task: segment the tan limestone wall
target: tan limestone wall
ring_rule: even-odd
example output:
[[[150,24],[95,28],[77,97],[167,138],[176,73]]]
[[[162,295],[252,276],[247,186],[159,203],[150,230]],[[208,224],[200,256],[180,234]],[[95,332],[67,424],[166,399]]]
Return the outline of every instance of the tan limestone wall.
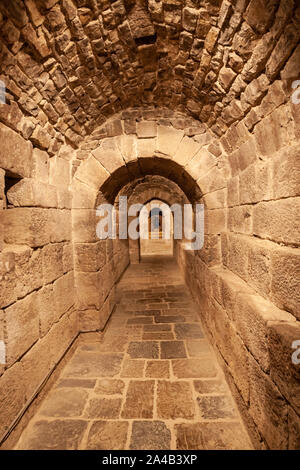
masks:
[[[71,193],[69,189],[71,178],[71,167],[72,149],[67,147],[56,156],[50,156],[47,152],[36,147],[5,125],[0,124],[1,145],[0,154],[1,178],[1,199],[2,207],[0,216],[1,232],[1,246],[0,259],[1,263],[0,298],[1,319],[0,324],[1,338],[5,344],[5,364],[0,365],[0,389],[1,405],[0,431],[1,439],[18,415],[30,401],[42,383],[54,368],[78,333],[78,323],[74,285],[73,250],[71,228]]]

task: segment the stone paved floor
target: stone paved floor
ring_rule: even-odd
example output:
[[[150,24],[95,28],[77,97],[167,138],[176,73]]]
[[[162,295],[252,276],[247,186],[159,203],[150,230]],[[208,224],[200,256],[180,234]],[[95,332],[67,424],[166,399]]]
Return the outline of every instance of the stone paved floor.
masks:
[[[23,433],[17,445],[17,449],[243,449],[251,448],[250,442],[214,354],[204,335],[195,307],[184,284],[178,268],[172,259],[156,258],[129,267],[118,286],[118,305],[109,322],[101,341],[81,344],[62,372],[60,377]]]

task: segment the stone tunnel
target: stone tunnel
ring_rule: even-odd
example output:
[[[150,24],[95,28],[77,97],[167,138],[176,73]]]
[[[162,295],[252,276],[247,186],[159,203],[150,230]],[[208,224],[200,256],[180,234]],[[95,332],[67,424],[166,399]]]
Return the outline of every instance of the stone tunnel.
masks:
[[[1,0],[0,5],[0,425],[0,447],[6,449],[300,449],[300,217],[300,8],[298,0]],[[96,229],[99,219],[96,208],[110,203],[120,225],[121,195],[131,205],[160,201],[169,206],[192,207],[194,223],[197,204],[204,208],[203,247],[193,250],[185,238],[173,238],[171,254],[151,252],[142,257],[139,240],[118,236],[99,240]]]

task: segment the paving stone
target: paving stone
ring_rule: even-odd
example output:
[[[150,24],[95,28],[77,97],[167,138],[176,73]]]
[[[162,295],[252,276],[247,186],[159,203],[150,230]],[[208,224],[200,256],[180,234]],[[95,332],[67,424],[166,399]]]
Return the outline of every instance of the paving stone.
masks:
[[[73,388],[82,388],[93,389],[96,383],[96,380],[88,379],[62,379],[56,384],[56,388],[72,387]]]
[[[182,341],[162,341],[160,346],[161,348],[161,359],[187,358],[184,342]]]
[[[165,315],[161,316],[155,316],[155,323],[178,323],[184,322],[185,318],[183,316],[179,315]]]
[[[225,382],[225,381],[218,379],[212,379],[208,380],[196,380],[194,381],[194,385],[195,391],[201,394],[216,393],[222,394],[223,393],[229,392],[229,390]]]
[[[154,380],[148,380],[146,381],[130,381],[127,392],[126,398],[121,415],[123,419],[124,418],[134,418],[139,419],[148,418],[152,419],[153,415],[154,395]]]
[[[81,420],[65,420],[56,420],[52,421],[40,420],[34,423],[32,427],[28,428],[22,437],[18,446],[20,450],[78,450],[82,438],[88,424],[87,421]]]
[[[184,324],[180,323],[175,325],[175,335],[177,339],[194,339],[203,338],[204,336],[201,328],[199,324],[197,323],[188,324],[188,323]]]
[[[143,377],[144,366],[145,362],[144,360],[132,359],[125,359],[123,363],[121,374],[122,377],[137,378]]]
[[[42,416],[55,417],[77,417],[81,415],[85,405],[88,397],[88,393],[84,390],[70,389],[57,389],[50,393],[40,409],[40,413]]]
[[[191,386],[190,383],[181,381],[179,382],[159,381],[157,391],[157,413],[159,418],[170,419],[184,418],[185,419],[193,419],[195,415],[195,407],[193,399]]]
[[[174,338],[174,336],[172,332],[145,332],[142,337],[143,340],[173,340]]]
[[[221,395],[217,396],[201,396],[197,398],[197,402],[199,406],[200,412],[200,416],[204,419],[219,419],[230,418],[234,419],[238,418],[237,412],[235,408],[231,398],[227,395]]]
[[[252,446],[246,433],[240,423],[234,422],[215,422],[213,423],[179,424],[175,425],[176,439],[176,448],[182,450],[251,450]]]
[[[81,352],[76,354],[75,354],[66,367],[63,373],[65,377],[75,376],[84,377],[98,377],[113,376],[117,375],[120,371],[123,354],[105,354],[97,353]]]
[[[121,450],[125,449],[127,439],[128,427],[129,427],[128,422],[124,421],[95,421],[92,425],[88,435],[86,448],[89,450]]]
[[[102,397],[100,398],[94,398],[90,399],[85,412],[85,417],[92,419],[99,418],[114,419],[119,417],[122,401],[122,399],[118,398],[106,398]]]
[[[207,378],[216,376],[217,372],[215,365],[209,360],[208,361],[204,360],[201,360],[194,358],[190,359],[172,359],[172,366],[174,375],[178,378],[203,378],[207,377]]]
[[[99,379],[95,388],[95,393],[97,393],[107,395],[113,395],[118,394],[118,395],[122,394],[124,390],[125,384],[122,380],[116,379]]]
[[[212,354],[212,352],[208,342],[205,338],[200,340],[186,340],[186,345],[189,357],[201,357],[204,355],[208,355]]]
[[[145,325],[144,328],[144,332],[170,332],[171,330],[171,325],[169,324],[155,324],[151,325]]]
[[[150,341],[145,341],[143,342],[131,342],[129,345],[128,350],[128,354],[129,354],[131,358],[152,358],[154,359],[159,357],[159,349],[158,342]]]
[[[156,360],[154,361],[147,361],[145,376],[151,378],[169,378],[169,373],[170,365],[169,361],[164,361]]]
[[[148,316],[144,317],[137,317],[130,319],[127,321],[127,325],[142,324],[152,324],[153,322],[153,317],[151,316]]]
[[[170,430],[164,422],[160,421],[134,421],[132,427],[132,433],[130,443],[130,450],[166,450],[170,449],[171,439],[171,434]]]
[[[125,336],[116,336],[112,337],[105,337],[103,341],[101,342],[99,346],[99,350],[102,352],[124,352],[126,348],[128,342],[128,338]]]

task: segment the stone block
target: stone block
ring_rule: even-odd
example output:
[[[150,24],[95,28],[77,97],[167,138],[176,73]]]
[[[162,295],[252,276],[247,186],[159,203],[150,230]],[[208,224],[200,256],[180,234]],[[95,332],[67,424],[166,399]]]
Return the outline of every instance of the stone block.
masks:
[[[52,226],[52,222],[50,219],[48,209],[32,208],[15,208],[3,212],[2,216],[3,220],[3,225],[5,226],[4,241],[9,244],[23,244],[35,247],[44,245],[50,242],[50,238]]]
[[[279,247],[271,252],[271,265],[270,269],[272,278],[271,287],[271,298],[278,306],[291,312],[300,320],[300,287],[299,283],[300,255],[299,249]]]
[[[282,450],[287,448],[288,439],[287,420],[287,405],[285,400],[272,381],[261,369],[257,362],[249,355],[250,360],[249,365],[250,391],[250,403],[249,412],[257,427],[270,449],[275,450]]]
[[[72,270],[71,272],[65,274],[55,281],[53,287],[54,294],[55,300],[55,307],[54,309],[57,316],[55,319],[56,320],[69,310],[74,305],[76,300],[75,296],[74,283],[74,274]]]
[[[300,233],[299,229],[300,225],[300,198],[290,198],[277,201],[264,202],[256,205],[253,210],[253,231],[255,235],[273,240],[282,243],[300,244]]]
[[[52,284],[44,287],[38,291],[37,296],[37,307],[39,315],[40,335],[41,337],[48,333],[48,332],[55,321],[59,316],[56,311],[56,305],[53,287]]]
[[[179,145],[183,137],[184,133],[182,130],[178,130],[165,126],[158,126],[157,145],[157,151],[163,154],[173,156],[176,152]]]
[[[300,158],[299,160],[300,148],[299,144],[294,146],[290,146],[280,151],[272,161],[273,179],[274,182],[273,191],[274,198],[277,199],[286,197],[299,196],[300,192]]]
[[[227,201],[228,207],[235,206],[239,204],[239,176],[237,175],[228,180],[227,185]]]
[[[132,161],[136,161],[137,159],[136,137],[132,135],[122,135],[118,137],[117,142],[118,147],[126,164]]]
[[[15,206],[26,206],[51,207],[57,207],[58,204],[57,193],[55,186],[50,185],[31,179],[25,178],[21,180],[8,190],[7,194],[7,198],[10,203]]]
[[[92,271],[96,272],[103,267],[106,261],[106,240],[102,240],[95,243],[78,243],[74,245],[75,259],[75,267],[80,271]]]
[[[0,124],[0,139],[1,143],[0,158],[0,167],[11,172],[12,173],[24,177],[30,177],[32,165],[32,145],[15,132],[1,123]]]
[[[72,226],[74,241],[76,243],[87,243],[99,241],[96,234],[96,228],[98,220],[96,216],[96,210],[92,209],[76,209],[72,211]]]
[[[175,154],[171,156],[174,161],[180,165],[184,167],[185,166],[190,162],[197,153],[199,150],[199,144],[194,140],[186,136],[185,135],[181,141],[180,141],[179,145]]]
[[[136,129],[138,138],[153,138],[157,136],[157,125],[155,121],[141,121],[136,123]]]
[[[5,309],[5,316],[7,340],[7,359],[8,365],[13,364],[20,356],[26,352],[39,337],[39,315],[37,307],[37,293],[35,292],[18,301],[9,307]]]
[[[94,208],[98,192],[99,187],[97,188],[90,186],[90,187],[80,181],[76,178],[74,178],[70,186],[72,195],[72,207],[75,209],[88,209]]]
[[[156,138],[148,139],[140,139],[142,138],[138,139],[136,144],[137,146],[137,157],[140,159],[153,157],[157,146],[156,142],[157,140]]]
[[[294,408],[289,407],[288,410],[288,435],[289,433],[288,448],[290,450],[299,450],[300,446],[300,420],[299,415],[297,415],[293,409]]]
[[[227,255],[225,261],[227,267],[236,274],[240,276],[243,280],[248,281],[248,244],[249,238],[246,236],[229,233],[228,236]]]
[[[24,371],[21,363],[17,361],[17,363],[4,372],[4,373],[0,378],[0,400],[1,404],[0,425],[1,433],[3,434],[8,431],[13,421],[17,415],[22,409],[25,404],[25,398],[26,400],[24,385]]]
[[[77,308],[82,310],[87,309],[99,309],[103,294],[102,293],[103,290],[101,285],[99,273],[86,272],[86,273],[77,272],[75,275],[75,285],[77,301]]]
[[[76,178],[87,185],[98,191],[99,189],[109,176],[109,173],[104,167],[94,156],[90,156],[88,159],[83,161],[80,165],[75,174]],[[76,190],[76,183],[75,185],[75,192]]]
[[[70,164],[67,160],[59,157],[52,157],[49,161],[49,180],[50,184],[57,186],[68,186],[70,182],[71,173]]]
[[[111,146],[106,146],[102,144],[102,146],[92,151],[93,154],[96,159],[104,168],[108,173],[112,173],[119,168],[125,165],[123,158],[116,145],[111,144]]]
[[[204,214],[204,233],[207,234],[219,234],[222,232],[226,231],[226,210],[224,209],[216,209],[212,210],[206,210]]]
[[[293,343],[300,340],[300,326],[298,322],[285,323],[272,322],[269,327],[269,333],[268,338],[269,342],[270,362],[270,377],[277,386],[282,394],[292,406],[298,414],[300,411],[300,373],[299,364],[296,363],[300,355],[300,345],[294,347]]]
[[[269,297],[271,286],[270,260],[271,254],[275,247],[273,243],[257,239],[253,237],[249,240],[248,247],[248,282],[251,287],[264,297]]]
[[[41,150],[36,148],[33,149],[32,160],[32,168],[31,177],[36,180],[44,183],[48,183],[49,181],[49,157],[47,153],[47,152]]]
[[[68,243],[67,243],[63,245],[63,255],[62,259],[63,263],[63,272],[65,273],[70,271],[73,270],[74,266],[73,253],[73,245]]]
[[[280,322],[285,322],[294,321],[293,317],[289,313],[279,309],[270,302],[257,295],[249,295],[242,293],[237,295],[236,311],[235,316],[237,329],[245,344],[258,362],[263,370],[269,372],[271,359],[269,350],[268,333],[269,322],[277,321]]]
[[[241,205],[243,206],[238,206],[230,208],[228,210],[227,222],[228,230],[238,233],[251,234],[252,232],[252,206],[248,205]]]
[[[47,284],[55,280],[59,277],[63,275],[63,259],[62,261],[63,253],[63,244],[50,244],[42,248],[43,272],[43,276],[44,284]]]
[[[224,188],[211,193],[205,195],[203,199],[206,208],[209,209],[217,209],[224,208],[226,205],[227,190]]]

